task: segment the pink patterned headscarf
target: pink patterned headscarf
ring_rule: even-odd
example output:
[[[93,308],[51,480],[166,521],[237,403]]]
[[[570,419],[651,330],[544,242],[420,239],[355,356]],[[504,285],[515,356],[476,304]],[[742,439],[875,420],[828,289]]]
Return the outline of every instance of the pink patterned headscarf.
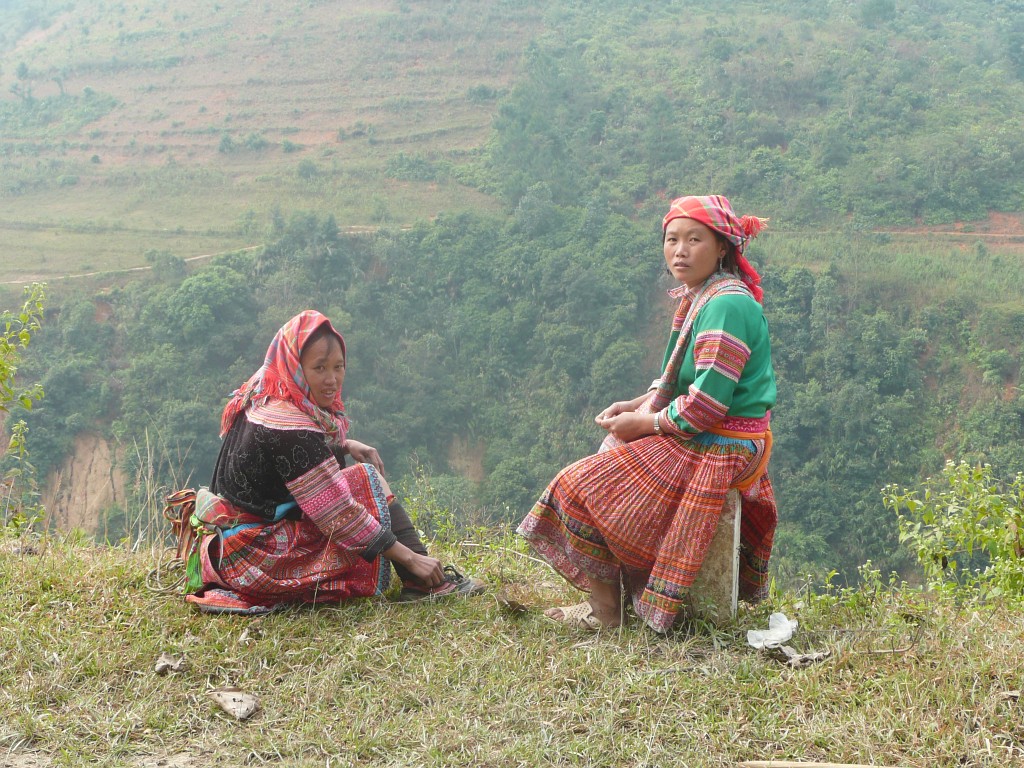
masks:
[[[763,292],[760,286],[761,278],[743,254],[746,244],[758,234],[766,225],[769,220],[751,216],[737,217],[728,199],[722,195],[686,196],[673,200],[668,211],[663,220],[663,232],[671,220],[678,218],[690,218],[696,220],[721,234],[736,246],[737,265],[741,279],[747,284],[757,302],[762,302]]]
[[[221,423],[221,438],[230,429],[236,417],[252,404],[263,404],[269,399],[276,399],[290,402],[314,421],[333,442],[343,443],[348,427],[339,390],[330,409],[321,408],[316,404],[302,371],[300,361],[302,348],[314,331],[326,324],[340,343],[343,356],[346,350],[344,339],[325,316],[314,310],[306,310],[290,319],[276,334],[268,349],[262,367],[234,392],[223,412]]]

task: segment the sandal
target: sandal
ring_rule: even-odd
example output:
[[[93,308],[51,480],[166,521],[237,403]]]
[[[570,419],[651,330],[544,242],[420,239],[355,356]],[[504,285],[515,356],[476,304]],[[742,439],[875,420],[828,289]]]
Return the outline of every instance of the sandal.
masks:
[[[253,616],[263,615],[273,611],[276,606],[258,605],[250,602],[232,590],[217,588],[208,589],[201,595],[189,594],[184,600],[196,606],[201,613],[210,614],[231,614]]]
[[[588,600],[571,606],[557,607],[563,614],[560,618],[545,615],[549,620],[575,628],[591,631],[599,631],[606,628],[594,614],[593,608]]]
[[[417,584],[405,584],[394,602],[410,603],[436,600],[456,596],[462,596],[466,597],[484,592],[485,584],[477,579],[465,576],[458,571],[454,566],[444,566],[445,581],[434,587],[427,587]]]

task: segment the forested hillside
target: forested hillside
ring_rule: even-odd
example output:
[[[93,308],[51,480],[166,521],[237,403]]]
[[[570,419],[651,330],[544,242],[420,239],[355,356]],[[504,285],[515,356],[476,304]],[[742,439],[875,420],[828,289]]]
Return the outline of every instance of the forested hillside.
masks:
[[[772,469],[782,517],[775,568],[785,579],[812,570],[851,573],[868,558],[884,570],[907,566],[879,492],[887,483],[912,484],[951,458],[991,462],[1003,476],[1024,470],[1019,341],[1024,330],[1024,239],[924,236],[922,226],[942,224],[963,234],[995,212],[1019,215],[1024,206],[1024,135],[1018,106],[1024,99],[1024,17],[1020,2],[778,2],[769,14],[761,4],[670,6],[609,1],[594,5],[546,4],[508,90],[474,92],[493,106],[493,126],[473,152],[396,144],[380,152],[379,182],[412,190],[401,220],[369,222],[339,194],[281,200],[244,220],[247,236],[264,247],[221,255],[199,269],[163,247],[148,249],[149,278],[58,290],[46,326],[21,373],[41,380],[47,397],[27,418],[35,463],[44,473],[60,465],[78,433],[97,429],[118,438],[130,463],[152,453],[166,483],[189,474],[205,481],[217,448],[218,414],[229,392],[257,367],[273,331],[300,308],[317,307],[333,318],[348,340],[351,361],[344,394],[356,436],[381,448],[391,475],[412,494],[428,485],[460,514],[517,519],[560,465],[593,450],[601,437],[591,417],[611,400],[634,395],[657,375],[669,313],[657,225],[670,197],[717,190],[730,196],[740,212],[772,217],[770,228],[748,254],[762,269],[780,388]],[[312,171],[321,190],[347,183],[346,171],[320,163]],[[3,103],[5,127],[32,107],[15,93]],[[445,190],[450,206],[439,214],[423,202],[433,184]],[[8,143],[1,162],[27,169],[25,155]],[[345,231],[370,222],[381,228],[358,236]],[[381,11],[385,19],[402,20],[403,5]],[[504,2],[494,11],[512,14],[527,4]],[[125,509],[110,509],[112,531]],[[449,3],[452,15],[476,5]]]

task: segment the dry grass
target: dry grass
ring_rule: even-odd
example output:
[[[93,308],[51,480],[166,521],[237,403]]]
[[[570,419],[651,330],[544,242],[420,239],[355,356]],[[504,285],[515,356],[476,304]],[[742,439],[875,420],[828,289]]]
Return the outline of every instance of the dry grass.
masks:
[[[258,619],[200,616],[175,596],[153,591],[146,582],[155,555],[65,541],[50,541],[24,551],[8,540],[0,557],[0,644],[6,649],[0,669],[0,742],[11,765],[159,765],[443,765],[447,766],[630,765],[731,766],[742,760],[793,759],[904,766],[1004,766],[1024,758],[1024,728],[1018,703],[1024,621],[1019,611],[997,607],[968,609],[876,585],[853,592],[784,597],[742,615],[733,627],[692,626],[669,638],[635,626],[595,636],[568,631],[531,612],[514,615],[495,598],[502,586],[535,608],[576,598],[547,568],[528,558],[507,530],[477,530],[471,546],[435,543],[434,549],[489,582],[487,596],[436,606],[400,606],[372,599],[338,607],[288,610]],[[745,629],[764,627],[773,607],[802,621],[793,644],[800,650],[831,650],[830,659],[805,669],[791,669],[746,646]],[[236,723],[213,705],[206,691],[232,684],[259,697],[262,709],[251,721]],[[153,665],[163,651],[187,656],[186,670],[158,677]]]

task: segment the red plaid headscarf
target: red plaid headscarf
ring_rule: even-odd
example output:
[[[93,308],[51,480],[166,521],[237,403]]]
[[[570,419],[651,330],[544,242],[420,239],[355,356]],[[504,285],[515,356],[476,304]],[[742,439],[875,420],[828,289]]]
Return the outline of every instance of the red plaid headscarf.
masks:
[[[264,404],[269,399],[278,399],[290,402],[322,428],[331,440],[340,444],[344,442],[348,426],[340,391],[335,396],[330,410],[319,407],[314,400],[301,368],[300,359],[302,348],[312,333],[325,324],[339,341],[344,357],[346,349],[344,339],[325,316],[315,310],[306,310],[289,320],[276,334],[268,349],[262,367],[233,393],[222,415],[221,426],[221,438],[227,433],[237,416],[252,404]]]
[[[760,287],[761,277],[743,255],[744,248],[749,240],[753,238],[764,228],[768,221],[754,216],[737,217],[728,199],[720,195],[679,197],[672,201],[670,208],[663,220],[663,232],[671,220],[678,218],[690,218],[700,222],[724,236],[736,246],[737,265],[741,278],[747,285],[758,302],[762,302],[763,292]]]

